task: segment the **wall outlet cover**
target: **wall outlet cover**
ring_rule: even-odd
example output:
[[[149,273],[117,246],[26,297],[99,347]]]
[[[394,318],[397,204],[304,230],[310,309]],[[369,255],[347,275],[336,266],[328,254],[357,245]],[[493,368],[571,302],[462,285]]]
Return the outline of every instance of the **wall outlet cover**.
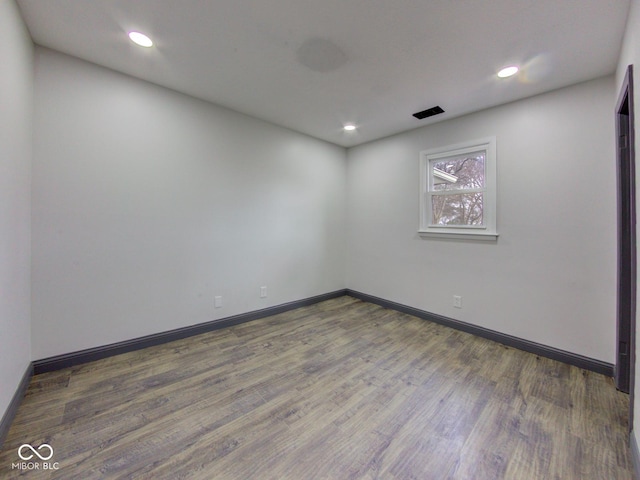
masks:
[[[453,298],[453,306],[456,308],[462,308],[462,297],[458,295],[454,295]]]

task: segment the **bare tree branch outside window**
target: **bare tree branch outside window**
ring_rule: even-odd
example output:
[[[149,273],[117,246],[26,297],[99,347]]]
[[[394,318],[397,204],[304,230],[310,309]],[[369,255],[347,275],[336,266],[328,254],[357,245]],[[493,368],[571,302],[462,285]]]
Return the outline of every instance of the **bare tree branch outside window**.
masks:
[[[483,206],[485,182],[485,152],[481,151],[455,157],[435,160],[430,163],[430,172],[432,184],[432,225],[444,225],[479,226],[483,225]]]

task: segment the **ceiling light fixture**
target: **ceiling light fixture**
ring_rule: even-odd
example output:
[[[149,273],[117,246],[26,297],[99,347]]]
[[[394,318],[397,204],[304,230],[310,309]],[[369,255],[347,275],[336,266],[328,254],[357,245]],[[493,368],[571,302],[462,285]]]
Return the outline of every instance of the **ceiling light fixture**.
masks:
[[[356,128],[356,126],[352,124],[347,124],[343,127],[345,131],[354,131]]]
[[[144,47],[148,47],[146,48],[153,46],[153,43],[151,39],[147,36],[139,32],[133,31],[128,34],[128,35],[131,40],[138,45]]]
[[[509,66],[500,70],[496,75],[500,78],[505,78],[510,77],[516,74],[519,70],[520,69],[516,66]]]

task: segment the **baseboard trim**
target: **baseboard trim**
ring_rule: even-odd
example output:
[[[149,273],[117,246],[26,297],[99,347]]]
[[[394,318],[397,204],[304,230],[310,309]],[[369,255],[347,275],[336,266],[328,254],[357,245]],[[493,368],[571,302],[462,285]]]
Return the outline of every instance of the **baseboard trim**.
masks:
[[[500,343],[515,348],[612,377],[615,369],[612,364],[530,341],[429,312],[350,289],[344,289],[287,303],[195,325],[84,350],[33,361],[33,374],[45,373],[145,348],[244,323],[346,295],[420,318]]]
[[[347,289],[346,294],[355,298],[427,320],[509,346],[521,350],[608,376],[613,377],[614,373],[614,365],[598,360],[544,345],[513,336],[460,321],[374,296],[349,289]]]
[[[33,362],[34,374],[39,374],[67,368],[116,355],[166,343],[173,341],[248,322],[262,318],[286,312],[294,309],[311,305],[327,300],[346,295],[346,290],[340,290],[258,310],[181,328],[102,346],[50,357]]]
[[[26,392],[31,378],[33,374],[33,364],[30,362],[21,379],[18,385],[10,403],[0,421],[0,447],[1,449],[15,417],[18,409]]]
[[[630,443],[629,441],[630,446],[632,462],[633,469],[635,474],[634,478],[640,479],[640,452],[638,444],[635,437],[633,429],[630,433]]]

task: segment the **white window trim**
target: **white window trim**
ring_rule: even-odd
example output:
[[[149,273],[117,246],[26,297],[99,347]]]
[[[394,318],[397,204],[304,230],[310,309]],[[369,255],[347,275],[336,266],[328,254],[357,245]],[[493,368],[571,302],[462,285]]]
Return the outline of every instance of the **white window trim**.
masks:
[[[428,150],[420,152],[420,223],[418,234],[423,237],[430,237],[473,240],[496,240],[498,236],[496,225],[496,192],[497,188],[496,165],[496,136]],[[483,226],[436,226],[430,224],[431,216],[431,200],[429,180],[429,163],[433,160],[472,152],[482,150],[486,151],[485,164],[485,190],[483,202]]]

